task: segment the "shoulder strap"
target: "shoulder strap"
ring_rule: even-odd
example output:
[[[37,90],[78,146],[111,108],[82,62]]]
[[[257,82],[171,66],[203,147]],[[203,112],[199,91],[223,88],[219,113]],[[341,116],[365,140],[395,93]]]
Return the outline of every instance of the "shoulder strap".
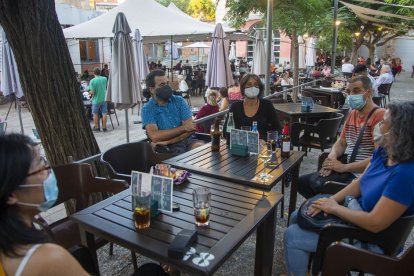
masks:
[[[363,135],[365,131],[365,129],[369,119],[373,114],[379,107],[374,107],[370,112],[367,117],[363,126],[360,131],[359,135],[355,144],[349,160],[349,163],[351,163],[355,161],[357,152]]]
[[[23,258],[18,267],[16,271],[15,276],[21,276],[28,262],[33,254],[42,244],[38,244],[34,245],[27,251],[25,256]]]

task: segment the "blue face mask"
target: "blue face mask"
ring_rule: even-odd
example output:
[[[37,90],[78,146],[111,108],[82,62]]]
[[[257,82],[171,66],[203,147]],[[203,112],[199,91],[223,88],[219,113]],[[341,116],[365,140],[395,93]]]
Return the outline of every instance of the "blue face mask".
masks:
[[[48,177],[44,180],[43,184],[29,184],[21,185],[19,186],[23,188],[44,186],[43,187],[44,195],[46,201],[40,204],[30,203],[18,202],[17,204],[28,206],[30,206],[37,207],[39,211],[43,212],[46,211],[52,207],[55,203],[58,197],[58,192],[57,179],[52,169]]]
[[[353,109],[360,110],[362,110],[366,104],[366,100],[364,100],[363,94],[358,94],[356,95],[349,95],[347,98],[348,105]]]

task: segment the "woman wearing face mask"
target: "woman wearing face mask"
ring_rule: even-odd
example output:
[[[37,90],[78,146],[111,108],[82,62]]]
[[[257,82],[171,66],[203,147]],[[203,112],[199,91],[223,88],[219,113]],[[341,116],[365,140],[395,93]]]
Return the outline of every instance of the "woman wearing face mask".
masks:
[[[58,194],[56,179],[52,170],[40,155],[38,150],[28,137],[16,134],[0,135],[0,267],[0,275],[87,275],[78,262],[63,248],[55,244],[47,243],[44,235],[33,227],[32,218],[41,211],[45,211],[53,205],[57,198]]]
[[[229,112],[233,112],[233,116],[235,124],[235,128],[239,129],[243,126],[252,126],[252,122],[256,120],[260,139],[265,140],[267,139],[267,131],[274,130],[281,131],[281,126],[276,112],[270,100],[264,99],[261,98],[263,94],[264,86],[257,75],[253,74],[245,74],[240,82],[240,90],[244,100],[235,102],[230,106]],[[226,126],[227,124],[227,118],[226,120]]]
[[[385,112],[383,121],[375,126],[374,133],[374,138],[379,147],[375,150],[368,166],[362,176],[357,178],[342,190],[329,198],[317,199],[308,212],[313,216],[321,212],[338,216],[345,221],[374,233],[382,231],[388,227],[402,215],[414,215],[414,129],[412,125],[414,118],[414,101],[408,102],[391,102]],[[284,234],[285,256],[288,274],[297,276],[306,275],[309,254],[316,251],[318,240],[318,233],[305,230],[296,225],[296,213],[294,212],[291,217],[290,225]],[[356,197],[362,211],[347,208],[341,205],[347,195]],[[376,245],[368,244],[368,249],[382,254],[382,249]]]

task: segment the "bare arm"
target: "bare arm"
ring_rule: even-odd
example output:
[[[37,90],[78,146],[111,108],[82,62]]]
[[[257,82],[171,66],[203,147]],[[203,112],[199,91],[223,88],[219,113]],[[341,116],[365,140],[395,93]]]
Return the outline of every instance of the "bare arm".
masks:
[[[75,258],[71,255],[65,249],[58,245],[52,244],[43,244],[35,253],[35,254],[30,261],[30,267],[27,268],[27,270],[33,272],[37,271],[40,273],[35,273],[32,275],[61,275],[65,276],[76,275],[82,276],[88,274],[81,266]]]
[[[224,110],[228,108],[229,104],[229,101],[227,97],[225,97],[224,99],[223,97],[219,110],[219,112]]]
[[[185,121],[184,121],[182,125],[173,129],[159,130],[156,124],[150,124],[146,125],[145,129],[146,129],[148,135],[152,142],[157,143],[170,140],[179,136],[182,134],[187,133],[187,132],[191,134],[195,131],[195,126],[192,118],[190,118]]]
[[[169,140],[163,141],[157,143],[155,144],[163,145],[167,145],[171,144],[176,143],[183,140],[188,137],[193,133],[191,132],[185,132],[180,135]]]

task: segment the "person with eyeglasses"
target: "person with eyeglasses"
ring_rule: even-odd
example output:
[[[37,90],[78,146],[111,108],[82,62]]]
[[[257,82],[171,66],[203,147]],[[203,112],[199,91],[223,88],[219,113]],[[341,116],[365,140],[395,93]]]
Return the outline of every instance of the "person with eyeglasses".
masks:
[[[263,99],[264,85],[258,76],[254,74],[245,74],[240,82],[240,90],[243,100],[232,103],[228,112],[233,112],[233,117],[236,129],[241,129],[242,126],[252,126],[253,122],[257,121],[257,129],[259,133],[259,138],[263,140],[267,140],[267,131],[271,131],[275,130],[281,133],[281,125],[275,109],[271,101],[267,99]],[[227,124],[228,116],[226,117],[225,127]]]
[[[0,275],[88,275],[74,257],[61,246],[47,242],[47,236],[35,228],[32,221],[37,214],[48,210],[55,202],[58,196],[58,190],[57,181],[52,169],[40,154],[39,150],[29,137],[18,134],[0,135]]]
[[[348,105],[352,110],[349,114],[344,123],[341,134],[333,146],[328,156],[323,162],[321,170],[317,172],[303,175],[299,177],[298,191],[303,197],[308,198],[312,197],[318,194],[320,189],[326,181],[338,181],[344,183],[350,183],[356,176],[364,171],[377,145],[375,144],[373,132],[375,127],[383,118],[385,110],[376,106],[372,99],[373,90],[371,80],[366,76],[358,76],[350,79],[347,90],[349,94],[347,98]],[[359,145],[356,150],[354,160],[351,160],[352,153],[357,144],[358,137],[363,129],[363,133]],[[348,154],[346,163],[342,163],[340,160],[343,154]],[[363,127],[366,122],[365,130]]]

